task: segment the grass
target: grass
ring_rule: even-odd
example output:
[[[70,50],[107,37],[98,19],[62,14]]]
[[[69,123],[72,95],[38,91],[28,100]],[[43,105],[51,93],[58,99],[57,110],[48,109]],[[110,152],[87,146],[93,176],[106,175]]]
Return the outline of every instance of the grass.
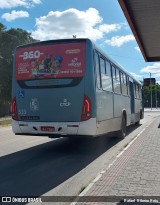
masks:
[[[0,126],[6,126],[11,125],[11,121],[13,120],[2,120],[4,121],[0,121]]]

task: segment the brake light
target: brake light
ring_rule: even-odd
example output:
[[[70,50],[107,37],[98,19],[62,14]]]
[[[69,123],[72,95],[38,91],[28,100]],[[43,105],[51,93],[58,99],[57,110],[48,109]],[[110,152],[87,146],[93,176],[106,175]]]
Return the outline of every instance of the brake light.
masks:
[[[12,119],[17,120],[18,120],[18,113],[17,106],[16,97],[14,97],[12,103]]]
[[[84,99],[82,112],[81,119],[82,121],[89,120],[91,117],[91,101],[89,97],[85,95],[84,94]]]

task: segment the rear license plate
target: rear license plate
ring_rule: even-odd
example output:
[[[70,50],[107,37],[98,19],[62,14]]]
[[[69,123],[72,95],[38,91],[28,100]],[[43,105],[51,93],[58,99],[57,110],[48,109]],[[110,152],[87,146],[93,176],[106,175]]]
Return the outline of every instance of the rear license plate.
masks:
[[[56,131],[55,130],[55,128],[51,126],[41,126],[41,131],[52,132]]]

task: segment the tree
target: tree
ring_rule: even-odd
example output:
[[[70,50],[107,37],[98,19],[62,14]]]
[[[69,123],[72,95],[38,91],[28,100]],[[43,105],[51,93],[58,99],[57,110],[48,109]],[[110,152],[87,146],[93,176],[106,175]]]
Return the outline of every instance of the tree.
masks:
[[[18,28],[17,29],[13,28],[6,30],[6,28],[1,22],[0,25],[0,104],[5,103],[11,102],[11,89],[13,61],[13,54],[15,50],[16,47],[20,45],[25,44],[31,43],[37,41],[31,37],[31,33],[29,33],[26,31],[22,29]]]
[[[6,29],[6,28],[0,21],[0,31],[2,31]]]
[[[143,87],[144,99],[144,107],[151,107],[151,88],[152,90],[152,107],[156,107],[156,106],[160,107],[160,85],[156,84],[158,85],[146,86]]]

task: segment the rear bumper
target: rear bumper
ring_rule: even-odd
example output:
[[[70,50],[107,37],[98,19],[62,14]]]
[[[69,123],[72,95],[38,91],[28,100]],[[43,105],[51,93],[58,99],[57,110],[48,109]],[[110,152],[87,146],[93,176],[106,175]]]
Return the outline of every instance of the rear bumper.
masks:
[[[12,120],[12,129],[15,134],[25,135],[42,135],[46,136],[51,135],[59,135],[63,136],[67,135],[83,135],[96,136],[97,127],[96,118],[95,118],[88,119],[90,120],[79,122],[30,122],[18,121]],[[41,129],[42,125],[44,127],[54,127],[55,130],[50,132],[51,131],[42,131]]]

